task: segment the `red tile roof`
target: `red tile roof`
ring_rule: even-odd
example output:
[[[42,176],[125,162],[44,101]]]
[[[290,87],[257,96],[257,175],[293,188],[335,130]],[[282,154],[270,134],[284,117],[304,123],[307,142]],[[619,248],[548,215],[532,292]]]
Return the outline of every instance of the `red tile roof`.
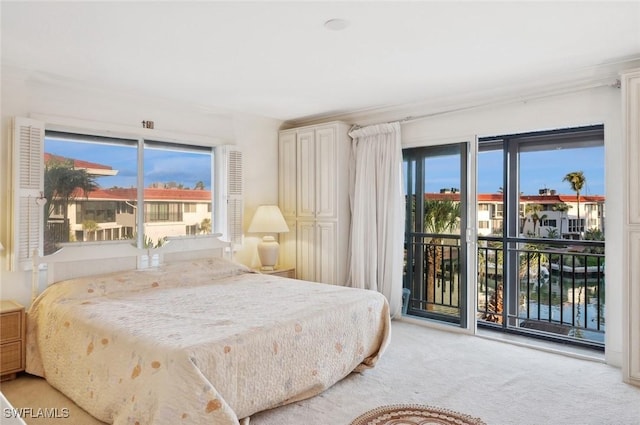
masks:
[[[53,160],[61,162],[72,162],[75,169],[99,169],[110,170],[114,169],[110,166],[77,159],[69,158],[44,152],[44,161],[46,165]]]
[[[521,195],[520,198],[521,202],[548,204],[576,202],[576,196],[572,194],[567,195],[563,194],[561,195]],[[432,200],[443,200],[460,201],[460,193],[425,193],[425,199]],[[503,200],[503,195],[499,193],[493,194],[478,194],[478,202],[490,202],[501,203]],[[605,201],[605,196],[599,195],[580,195],[580,202],[591,202],[596,203]]]
[[[144,188],[144,199],[148,201],[188,201],[211,202],[211,191],[207,190],[183,189],[172,188],[168,189],[160,188]],[[94,200],[137,201],[137,188],[111,188],[109,189],[98,189],[93,191],[88,194],[88,200]],[[81,199],[85,197],[81,190],[77,190],[75,194],[77,199]]]

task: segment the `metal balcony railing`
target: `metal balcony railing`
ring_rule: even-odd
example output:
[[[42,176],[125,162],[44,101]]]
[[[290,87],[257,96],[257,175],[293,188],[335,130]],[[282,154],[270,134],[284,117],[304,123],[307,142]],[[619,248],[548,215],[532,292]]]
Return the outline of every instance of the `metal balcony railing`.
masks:
[[[534,334],[600,348],[604,347],[605,318],[605,276],[604,241],[573,241],[533,238],[511,238],[507,240],[508,251],[505,257],[503,238],[479,237],[478,242],[478,324],[496,325],[511,331]],[[508,277],[505,286],[505,273]]]
[[[460,320],[462,300],[462,294],[460,286],[461,277],[460,258],[460,237],[456,235],[421,233],[410,233],[408,237],[406,253],[405,286],[410,291],[407,312],[411,315],[436,318],[440,320],[455,322]]]
[[[544,338],[566,341],[597,348],[604,348],[605,316],[605,295],[604,242],[592,241],[573,241],[533,238],[478,237],[477,278],[478,301],[477,312],[478,325]],[[405,288],[410,289],[407,314],[455,322],[460,320],[464,290],[460,286],[460,236],[422,233],[412,233],[407,236],[405,276]],[[504,244],[508,247],[505,255]]]

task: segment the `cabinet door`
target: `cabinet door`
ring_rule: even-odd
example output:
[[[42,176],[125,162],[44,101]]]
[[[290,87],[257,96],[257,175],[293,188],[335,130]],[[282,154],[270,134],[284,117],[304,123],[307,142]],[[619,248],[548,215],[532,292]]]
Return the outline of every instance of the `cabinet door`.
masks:
[[[337,172],[337,163],[336,126],[322,127],[316,130],[315,150],[316,162],[315,188],[316,190],[315,211],[317,219],[333,218],[337,218],[337,183],[339,179]]]
[[[627,314],[628,319],[624,325],[624,334],[628,336],[628,345],[623,366],[623,375],[626,382],[640,386],[640,283],[640,264],[636,261],[640,256],[640,231],[630,231],[629,236],[628,249],[629,255],[626,261],[627,277],[628,287],[625,301],[627,304],[624,309]]]
[[[279,234],[279,244],[280,246],[278,263],[280,268],[296,267],[296,237],[297,231],[295,218],[285,218],[285,220],[289,229],[289,232]]]
[[[625,382],[635,385],[640,386],[640,265],[637,260],[640,256],[640,191],[638,187],[640,179],[640,171],[637,166],[640,159],[640,68],[622,74],[623,112],[623,129],[626,148],[625,155],[627,160],[625,173],[626,199],[627,208],[623,228],[627,242],[622,252],[624,277],[623,286],[624,309],[622,318],[623,324],[623,378]]]
[[[315,215],[315,172],[316,168],[315,161],[315,130],[302,130],[298,132],[297,143],[297,156],[298,160],[297,175],[297,209],[298,217],[304,217],[313,218]]]
[[[317,222],[316,227],[316,238],[315,242],[316,256],[316,281],[331,284],[338,284],[337,279],[337,227],[335,222]]]
[[[297,259],[296,270],[297,278],[299,279],[311,281],[317,281],[316,276],[316,252],[317,248],[316,243],[315,221],[304,221],[298,221],[297,230]]]
[[[622,81],[623,87],[623,100],[624,104],[623,125],[627,148],[626,156],[627,160],[626,166],[628,175],[627,184],[627,188],[628,220],[629,224],[636,225],[640,224],[640,192],[638,189],[638,183],[640,180],[640,170],[638,166],[640,158],[640,70],[624,76]]]
[[[282,214],[286,217],[294,217],[296,214],[296,167],[297,160],[296,149],[296,131],[289,132],[281,132],[279,142],[279,201]]]

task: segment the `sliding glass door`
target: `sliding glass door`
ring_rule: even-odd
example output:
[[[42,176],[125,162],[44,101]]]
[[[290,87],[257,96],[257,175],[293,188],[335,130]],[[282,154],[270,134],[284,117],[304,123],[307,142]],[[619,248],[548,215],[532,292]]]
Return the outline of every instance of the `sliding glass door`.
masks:
[[[467,248],[464,236],[467,225],[467,181],[468,143],[424,147],[404,150],[404,177],[406,194],[405,259],[405,272],[404,279],[406,314],[437,320],[467,327],[467,282]]]
[[[478,222],[478,296],[477,317],[479,326],[543,338],[602,348],[604,344],[605,276],[604,271],[605,207],[604,180],[604,129],[602,125],[480,138],[478,146],[477,210]]]

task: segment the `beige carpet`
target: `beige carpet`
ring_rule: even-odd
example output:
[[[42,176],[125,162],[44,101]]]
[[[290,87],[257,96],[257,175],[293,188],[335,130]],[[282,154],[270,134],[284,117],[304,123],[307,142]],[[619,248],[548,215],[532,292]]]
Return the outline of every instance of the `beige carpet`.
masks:
[[[361,374],[353,374],[314,398],[254,415],[249,425],[346,425],[367,411],[384,405],[403,404],[423,404],[451,410],[480,418],[489,425],[531,425],[552,424],[575,425],[640,425],[640,389],[622,383],[620,370],[597,362],[583,360],[471,336],[435,330],[408,323],[393,321],[391,345],[376,367]],[[30,424],[94,425],[98,423],[41,379],[23,376],[18,379],[0,384],[0,389],[15,407],[31,407],[70,408],[69,419],[25,420]]]

